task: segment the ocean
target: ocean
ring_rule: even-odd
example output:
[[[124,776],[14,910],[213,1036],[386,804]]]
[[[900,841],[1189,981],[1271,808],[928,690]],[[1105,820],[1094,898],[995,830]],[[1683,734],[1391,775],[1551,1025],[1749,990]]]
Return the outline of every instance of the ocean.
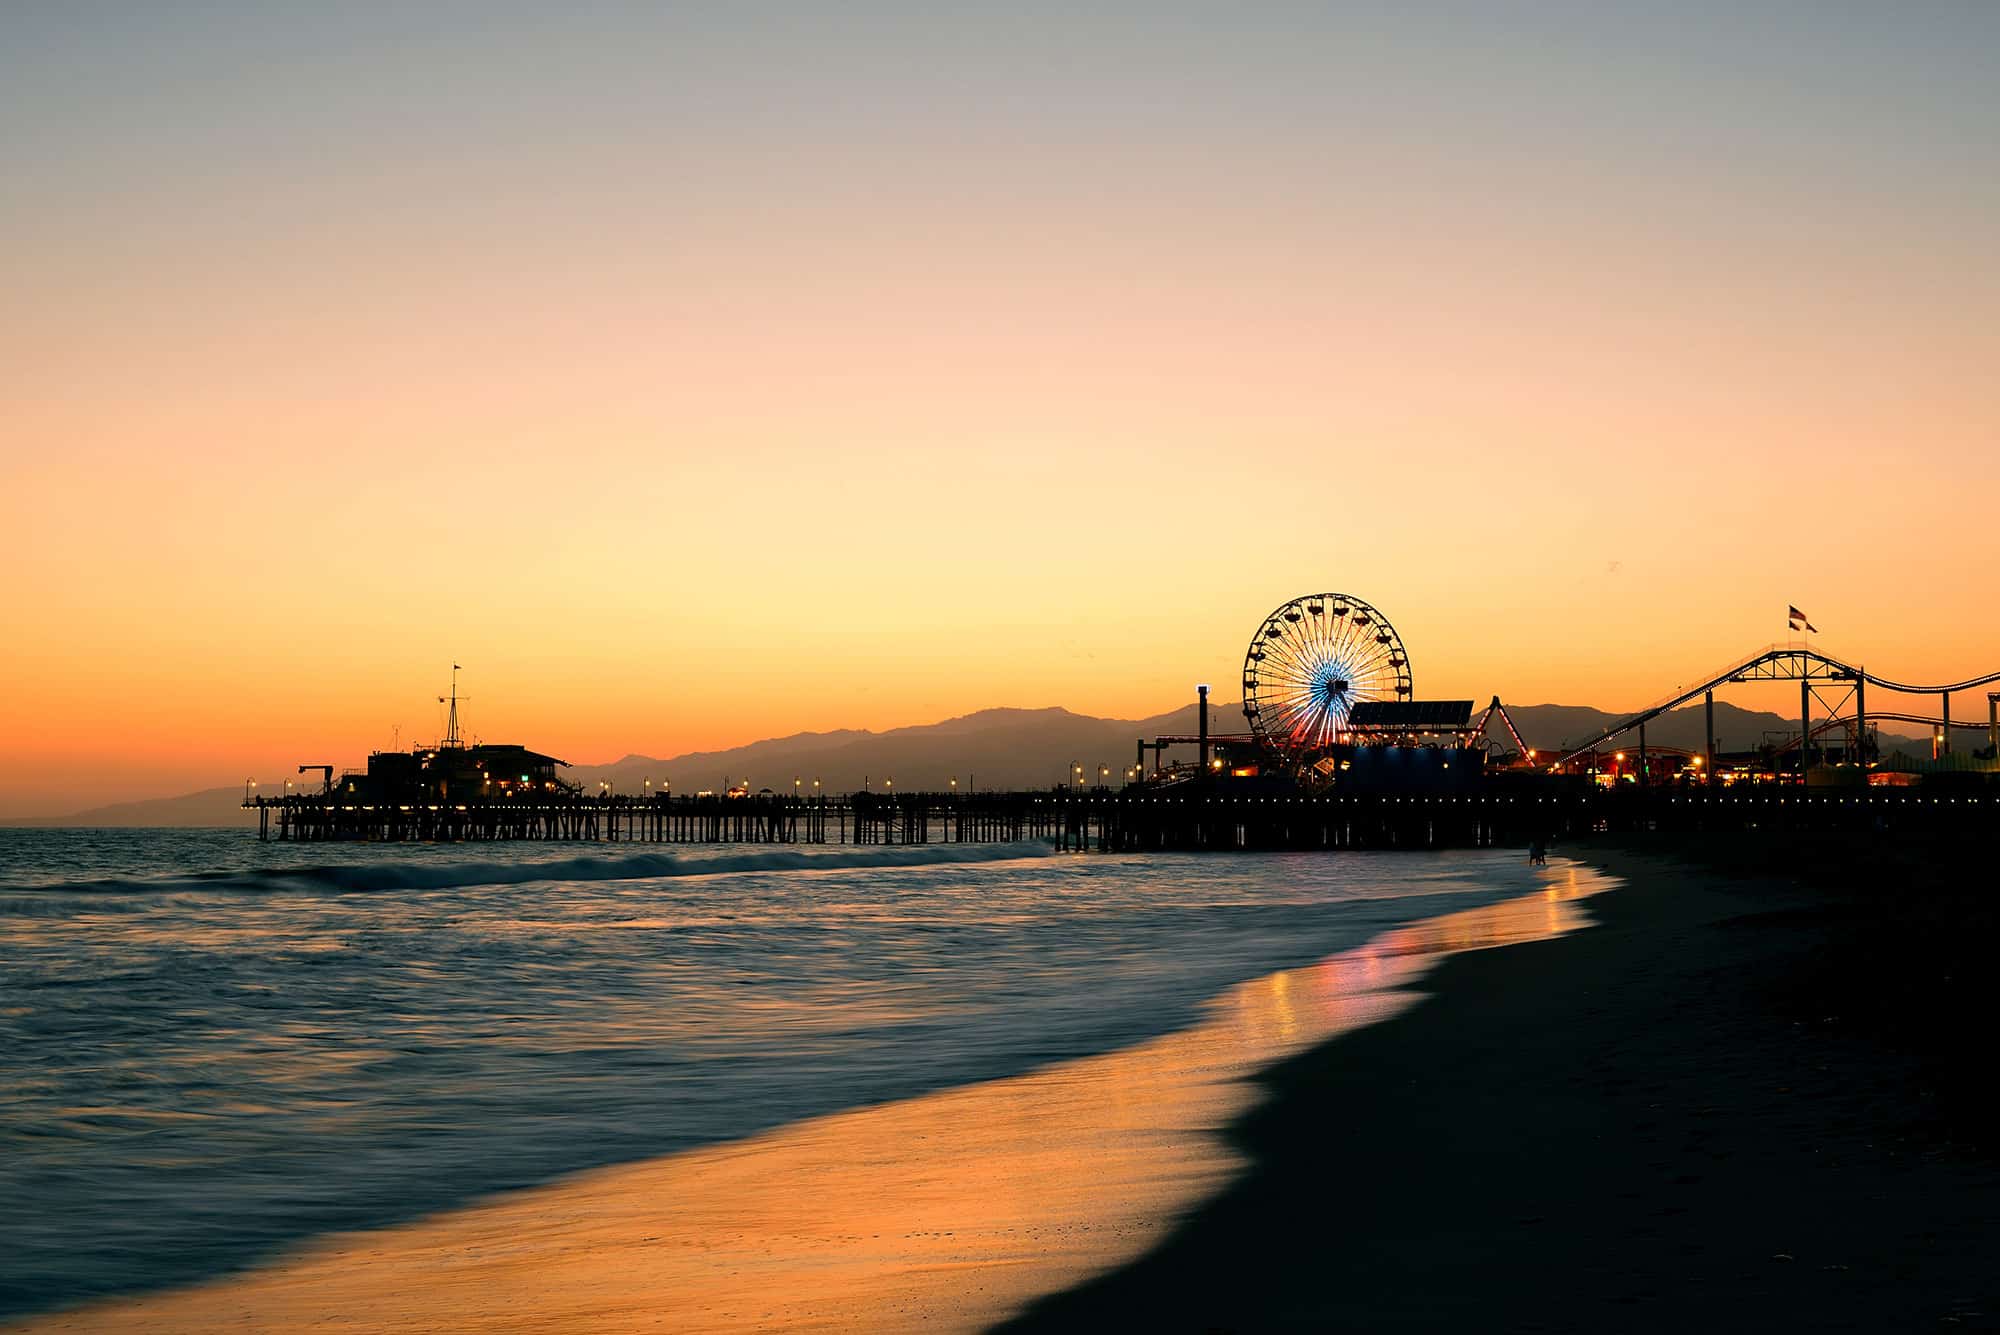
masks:
[[[1512,852],[1183,855],[1056,854],[1044,845],[618,850],[539,845],[359,846],[261,844],[242,830],[3,831],[0,853],[0,1317],[217,1276],[319,1235],[396,1223],[576,1172],[730,1142],[823,1115],[986,1082],[1141,1043],[1194,1024],[1205,1005],[1243,982],[1349,950],[1397,926],[1528,894],[1545,883]]]

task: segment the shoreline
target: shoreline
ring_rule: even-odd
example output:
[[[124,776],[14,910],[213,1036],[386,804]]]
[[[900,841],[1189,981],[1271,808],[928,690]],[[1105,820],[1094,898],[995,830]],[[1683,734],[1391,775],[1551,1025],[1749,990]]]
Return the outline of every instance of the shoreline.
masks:
[[[1409,987],[1443,956],[1569,931],[1580,923],[1576,902],[1606,884],[1581,866],[1555,866],[1534,892],[1408,923],[1313,964],[1256,977],[1211,1000],[1197,1024],[1127,1048],[906,1100],[810,1119],[743,1140],[579,1174],[393,1227],[321,1237],[250,1269],[183,1287],[104,1300],[21,1319],[8,1330],[404,1329],[701,1329],[978,1329],[1144,1252],[1245,1167],[1239,1152],[1218,1133],[1257,1099],[1256,1070],[1399,1011],[1416,999]]]
[[[1228,1129],[1252,1167],[1136,1263],[1033,1305],[1001,1331],[1134,1327],[1173,1330],[1463,1330],[1912,1329],[2000,1322],[2000,1284],[1991,1265],[2000,1236],[2000,1165],[1949,1132],[1989,1109],[1962,1098],[1953,1120],[1939,1116],[1940,1052],[1904,1011],[1852,1023],[1848,1004],[1930,974],[1909,948],[1946,940],[1950,922],[1890,932],[1910,916],[1907,900],[1863,890],[1872,844],[1789,865],[1770,850],[1746,866],[1729,849],[1632,843],[1567,850],[1624,883],[1590,901],[1591,927],[1560,938],[1450,957],[1423,979],[1421,1004],[1277,1064],[1258,1077],[1268,1097]],[[1989,1061],[1984,1048],[1942,1054],[1944,1068]],[[1969,844],[1957,874],[1992,879]],[[1878,874],[1895,876],[1896,858],[1876,856]],[[1964,910],[1986,926],[1990,907]]]

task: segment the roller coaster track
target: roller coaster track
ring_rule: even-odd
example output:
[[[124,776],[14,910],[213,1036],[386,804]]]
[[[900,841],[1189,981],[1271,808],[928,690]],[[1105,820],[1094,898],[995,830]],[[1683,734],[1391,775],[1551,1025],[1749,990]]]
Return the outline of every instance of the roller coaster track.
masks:
[[[1943,696],[2000,682],[2000,670],[1954,683],[1935,685],[1913,685],[1884,678],[1822,651],[1798,644],[1772,644],[1744,658],[1715,675],[1691,687],[1677,688],[1674,694],[1606,729],[1585,743],[1568,751],[1556,763],[1559,767],[1592,752],[1605,743],[1723,685],[1737,682],[1758,681],[1864,682],[1885,690],[1903,694]],[[1872,715],[1914,722],[1941,723],[1910,715]]]
[[[1945,721],[1940,717],[1870,710],[1866,717],[1868,723],[1898,722],[1925,726],[1935,731],[1945,726]],[[1816,739],[1828,734],[1850,730],[1855,725],[1853,716],[1841,716],[1814,722],[1811,727],[1812,736]],[[1959,719],[1949,721],[1953,731],[1986,733],[1990,725],[1984,720]],[[1774,749],[1774,755],[1788,755],[1797,751],[1799,743],[1795,736]],[[1921,740],[1898,736],[1895,740],[1906,743]],[[1653,750],[1685,749],[1655,746]]]
[[[1866,717],[1869,723],[1884,721],[1909,723],[1926,726],[1934,730],[1945,726],[1945,721],[1940,717],[1870,710]],[[1852,727],[1852,717],[1838,717],[1813,724],[1813,734],[1818,736],[1825,732]],[[1958,719],[1950,721],[1950,727],[1955,730],[1986,732],[1989,725],[1984,720]]]

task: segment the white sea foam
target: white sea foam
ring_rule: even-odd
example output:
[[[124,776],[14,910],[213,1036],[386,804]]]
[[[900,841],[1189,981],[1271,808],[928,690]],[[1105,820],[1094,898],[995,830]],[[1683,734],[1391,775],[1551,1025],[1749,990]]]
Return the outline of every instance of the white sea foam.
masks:
[[[83,893],[183,893],[191,891],[233,891],[237,892],[422,890],[518,885],[549,881],[591,882],[767,872],[814,871],[988,863],[1054,855],[1050,844],[1032,841],[1002,844],[953,844],[818,848],[811,852],[793,848],[734,849],[717,853],[652,851],[632,854],[498,860],[377,862],[282,867],[251,871],[43,881],[12,888]]]

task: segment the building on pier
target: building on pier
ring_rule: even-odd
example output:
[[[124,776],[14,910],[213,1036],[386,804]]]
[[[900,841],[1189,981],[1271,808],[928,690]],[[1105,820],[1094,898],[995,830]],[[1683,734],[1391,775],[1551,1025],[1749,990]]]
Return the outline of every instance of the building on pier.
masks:
[[[557,774],[569,763],[518,744],[467,742],[460,734],[456,673],[461,669],[454,663],[450,695],[439,699],[439,704],[450,703],[445,737],[435,745],[370,754],[365,771],[344,773],[332,791],[349,801],[391,803],[484,800],[573,794],[579,790]]]
[[[574,793],[577,786],[561,778],[558,771],[568,763],[518,744],[441,745],[370,754],[365,771],[343,773],[334,790],[342,798],[370,802],[442,801]]]
[[[1444,746],[1464,747],[1472,743],[1472,700],[1370,700],[1354,703],[1347,718],[1343,740],[1362,746],[1436,747]]]

